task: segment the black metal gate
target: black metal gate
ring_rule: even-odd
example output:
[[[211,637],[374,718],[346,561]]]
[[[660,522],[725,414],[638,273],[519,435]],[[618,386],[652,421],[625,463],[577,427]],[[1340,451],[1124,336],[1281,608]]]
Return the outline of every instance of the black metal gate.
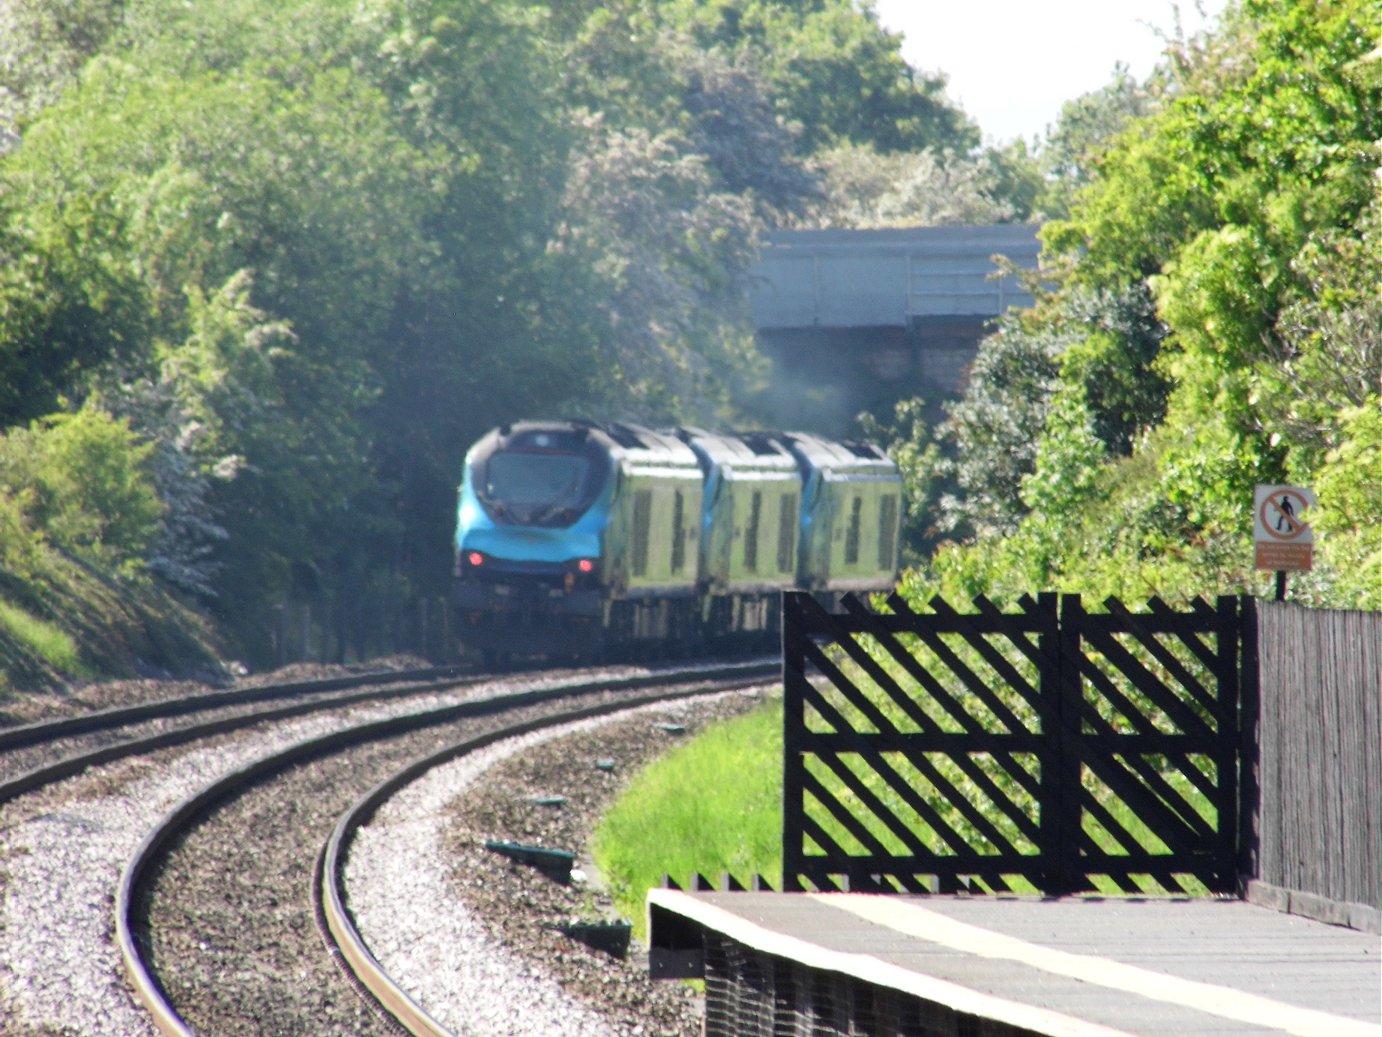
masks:
[[[915,613],[895,594],[882,614],[846,595],[842,613],[828,612],[808,593],[790,593],[784,599],[783,639],[785,699],[784,888],[996,892],[1232,892],[1239,874],[1241,733],[1253,694],[1242,695],[1239,678],[1249,600],[1225,597],[1178,611],[1155,599],[1139,613],[1110,598],[1099,612],[1086,611],[1078,595],[1025,597],[1008,613],[981,597],[963,614],[936,598],[925,613]]]

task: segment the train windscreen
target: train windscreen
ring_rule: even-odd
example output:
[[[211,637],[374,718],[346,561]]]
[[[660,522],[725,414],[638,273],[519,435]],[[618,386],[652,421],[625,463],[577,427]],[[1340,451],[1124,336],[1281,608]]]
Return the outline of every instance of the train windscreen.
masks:
[[[590,463],[583,457],[561,454],[503,451],[490,457],[486,466],[484,497],[511,506],[545,505],[552,507],[575,507],[582,503]]]

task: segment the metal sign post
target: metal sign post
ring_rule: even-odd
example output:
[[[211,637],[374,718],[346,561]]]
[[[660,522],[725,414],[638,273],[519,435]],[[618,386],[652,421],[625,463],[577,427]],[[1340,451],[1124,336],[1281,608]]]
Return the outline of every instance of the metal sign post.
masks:
[[[1276,601],[1285,600],[1287,571],[1310,571],[1313,563],[1313,532],[1305,516],[1317,502],[1313,491],[1299,487],[1280,485],[1257,485],[1254,497],[1254,526],[1255,568],[1276,571]]]

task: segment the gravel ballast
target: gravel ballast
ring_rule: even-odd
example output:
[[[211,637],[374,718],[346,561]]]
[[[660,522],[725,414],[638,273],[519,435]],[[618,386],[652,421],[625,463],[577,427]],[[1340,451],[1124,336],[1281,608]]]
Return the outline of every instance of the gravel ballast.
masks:
[[[346,890],[363,939],[381,964],[428,1013],[459,1035],[695,1035],[701,1030],[700,1004],[685,985],[651,983],[641,954],[619,960],[565,936],[558,928],[573,921],[617,921],[590,859],[590,838],[600,813],[639,766],[710,722],[744,712],[762,701],[757,694],[735,694],[642,710],[634,717],[585,722],[505,743],[433,771],[398,793],[354,839],[346,866]],[[567,886],[485,848],[488,839],[574,851],[578,880]],[[686,729],[676,736],[657,726],[664,721]]]
[[[678,985],[651,985],[637,961],[621,962],[575,943],[549,927],[571,915],[589,913],[602,895],[589,885],[530,887],[533,876],[476,847],[473,832],[507,829],[512,819],[472,813],[514,804],[512,768],[521,762],[534,773],[524,780],[553,787],[562,768],[585,753],[568,737],[543,742],[550,752],[522,743],[489,750],[491,764],[457,763],[445,796],[426,802],[419,818],[395,814],[392,802],[377,821],[404,826],[371,847],[367,836],[350,858],[350,897],[359,897],[366,941],[422,953],[424,932],[444,957],[413,968],[399,958],[398,978],[452,976],[451,990],[421,990],[417,996],[439,1005],[464,1004],[475,1021],[456,1024],[458,1034],[688,1034],[700,1032],[694,1001]],[[302,720],[187,750],[117,764],[0,807],[0,1034],[33,1037],[73,1034],[131,1037],[152,1033],[152,1026],[127,992],[111,939],[114,889],[121,869],[143,836],[171,806],[233,767],[346,722],[339,714]],[[617,784],[608,772],[583,767],[589,789],[561,788],[568,801],[559,809],[522,804],[539,812],[536,820],[559,825],[551,837],[581,847],[602,802]],[[394,899],[381,929],[365,906],[381,887]],[[630,744],[649,741],[651,720],[630,726]],[[352,709],[351,724],[397,709]],[[720,697],[737,704],[712,710],[740,711],[752,703],[743,696]],[[619,749],[621,778],[637,754]],[[657,730],[648,754],[667,746],[667,734]],[[419,781],[403,795],[422,795]],[[426,860],[415,857],[419,846],[428,846]]]

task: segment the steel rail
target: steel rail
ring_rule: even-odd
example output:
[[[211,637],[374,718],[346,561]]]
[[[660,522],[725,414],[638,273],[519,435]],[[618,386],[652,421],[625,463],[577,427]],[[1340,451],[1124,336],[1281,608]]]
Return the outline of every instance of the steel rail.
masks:
[[[240,705],[277,698],[285,698],[380,684],[418,682],[443,682],[461,678],[469,672],[457,666],[393,671],[377,671],[304,681],[262,685],[241,689],[209,692],[93,711],[70,717],[36,722],[0,729],[0,751],[38,744],[80,734],[109,730],[140,721],[206,711],[230,705]]]
[[[72,777],[90,767],[133,755],[137,755],[226,733],[265,722],[281,720],[321,711],[426,694],[483,682],[484,678],[472,677],[463,680],[451,677],[391,688],[377,689],[243,713],[117,742],[94,749],[82,750],[0,782],[0,805],[39,787]],[[396,683],[371,674],[353,683],[343,683],[346,678],[279,686],[279,693],[262,698],[289,697],[359,686]],[[169,716],[255,701],[251,697],[241,702],[218,701],[188,709],[152,716]],[[333,687],[315,687],[305,691],[309,685],[328,684]],[[198,702],[215,696],[192,696]],[[123,720],[111,727],[125,726]],[[408,671],[418,673],[443,671]],[[92,727],[85,733],[102,728]]]
[[[314,887],[322,900],[318,908],[341,960],[358,982],[403,1028],[416,1037],[452,1037],[452,1032],[418,1005],[371,954],[346,905],[346,894],[342,883],[344,858],[355,833],[366,824],[389,798],[430,770],[494,744],[539,730],[685,698],[723,692],[759,683],[778,674],[778,669],[765,667],[750,674],[739,673],[728,679],[702,675],[695,687],[663,691],[633,699],[568,710],[462,740],[408,764],[363,795],[340,819],[321,853],[321,870]],[[708,688],[705,682],[712,682],[717,686]]]
[[[778,672],[776,664],[752,663],[715,669],[704,667],[613,679],[576,681],[375,720],[309,739],[267,755],[227,773],[172,808],[144,839],[124,868],[115,896],[116,943],[137,999],[145,1006],[159,1032],[172,1037],[192,1037],[194,1031],[179,1017],[146,960],[135,926],[134,911],[143,882],[165,849],[177,835],[217,803],[266,776],[336,750],[396,734],[402,734],[468,717],[491,715],[565,698],[683,682],[740,679],[746,683],[761,681]],[[703,690],[667,693],[666,697],[708,693]],[[621,703],[601,703],[617,710]]]

